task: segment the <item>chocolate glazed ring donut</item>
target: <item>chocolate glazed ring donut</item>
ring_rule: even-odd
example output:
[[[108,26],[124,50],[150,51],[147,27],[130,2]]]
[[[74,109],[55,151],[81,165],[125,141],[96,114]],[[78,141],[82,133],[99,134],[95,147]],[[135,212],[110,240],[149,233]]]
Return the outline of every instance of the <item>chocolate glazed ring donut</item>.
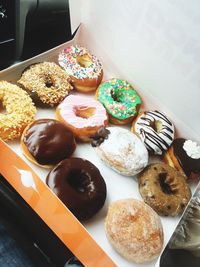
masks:
[[[139,190],[142,197],[144,201],[156,211],[160,215],[169,216],[175,216],[179,214],[183,211],[191,197],[191,192],[189,187],[185,180],[185,178],[182,174],[166,164],[162,163],[156,163],[148,166],[144,170],[139,176]]]
[[[46,179],[46,183],[75,216],[80,220],[86,220],[90,218],[95,214],[103,207],[106,197],[106,184],[97,167],[87,160],[79,158],[70,158],[62,161],[50,171]]]

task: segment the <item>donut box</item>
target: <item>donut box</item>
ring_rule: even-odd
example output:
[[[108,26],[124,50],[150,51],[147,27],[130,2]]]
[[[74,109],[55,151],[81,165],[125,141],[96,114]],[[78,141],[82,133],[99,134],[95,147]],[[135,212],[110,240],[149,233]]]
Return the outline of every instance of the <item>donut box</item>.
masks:
[[[10,183],[25,200],[37,213],[41,218],[54,232],[67,247],[82,261],[85,266],[121,266],[125,267],[134,266],[155,266],[156,260],[145,264],[139,265],[135,263],[131,263],[120,256],[111,246],[106,237],[104,227],[104,223],[108,207],[110,203],[116,200],[127,198],[133,198],[142,200],[138,190],[137,178],[122,176],[103,164],[97,156],[90,144],[86,143],[79,143],[72,157],[79,157],[84,158],[92,162],[100,171],[106,182],[107,188],[107,198],[104,206],[92,219],[81,225],[61,202],[47,187],[44,182],[49,170],[37,166],[31,163],[24,157],[20,148],[19,142],[13,141],[7,145],[0,143],[1,152],[0,159],[0,171],[4,177],[8,177]],[[23,70],[31,64],[46,61],[58,63],[58,54],[65,48],[71,45],[80,44],[88,48],[102,60],[104,68],[104,75],[103,80],[107,80],[113,77],[119,77],[131,82],[137,90],[141,96],[143,103],[142,109],[147,110],[156,109],[164,111],[172,120],[176,128],[177,136],[186,136],[195,140],[200,141],[198,136],[199,126],[192,120],[188,121],[188,116],[192,114],[194,110],[199,111],[196,99],[194,99],[194,104],[189,110],[186,118],[183,116],[184,106],[175,104],[173,99],[178,97],[170,97],[174,89],[170,89],[171,94],[169,98],[166,89],[171,85],[168,79],[160,72],[161,64],[165,70],[168,70],[168,66],[162,65],[159,56],[154,59],[155,64],[150,70],[143,54],[139,63],[139,56],[134,55],[136,63],[132,64],[131,58],[128,53],[127,44],[126,40],[118,37],[119,33],[116,28],[111,37],[116,39],[118,44],[114,47],[113,42],[106,42],[105,28],[108,27],[108,35],[113,27],[110,20],[110,15],[114,5],[116,12],[122,12],[124,19],[123,23],[118,18],[117,22],[120,30],[124,30],[130,40],[135,41],[134,37],[131,36],[131,29],[130,24],[127,20],[132,17],[129,11],[129,4],[133,9],[133,3],[128,2],[124,5],[118,3],[116,7],[113,1],[101,1],[101,4],[96,2],[88,1],[83,5],[83,1],[71,1],[70,11],[72,22],[72,30],[76,28],[80,22],[83,22],[72,40],[33,58],[25,61],[0,72],[0,79],[12,82],[16,82],[20,77]],[[181,217],[161,217],[164,230],[164,246],[166,245],[176,227]],[[37,113],[36,118],[55,118],[55,109],[37,109]],[[168,75],[174,79],[178,93],[182,88],[180,78],[170,76],[173,74],[169,71]],[[103,22],[99,15],[99,10],[105,10],[108,19]],[[145,45],[137,43],[135,49],[145,53]],[[142,0],[141,3],[136,3],[136,10],[141,11],[143,5],[150,9]],[[99,28],[99,34],[103,39],[99,42],[95,27]],[[200,94],[195,88],[191,93],[192,97]],[[197,181],[191,184],[191,189],[194,191]],[[80,3],[82,15],[78,13],[77,8]],[[151,74],[154,78],[159,76],[159,80],[153,81],[150,76]],[[145,31],[143,36],[152,41]],[[146,55],[148,59],[155,54],[152,53],[150,56]],[[151,162],[158,160],[152,157]],[[135,28],[134,31],[142,38]],[[52,203],[52,208],[49,207],[48,203]],[[149,85],[145,80],[149,78]],[[129,128],[129,126],[122,126],[122,128]],[[88,97],[94,98],[93,94]],[[139,16],[135,10],[135,15]],[[139,64],[144,64],[144,68]],[[158,71],[159,75],[154,74]],[[146,78],[143,78],[143,72]],[[82,93],[73,93],[80,95]]]

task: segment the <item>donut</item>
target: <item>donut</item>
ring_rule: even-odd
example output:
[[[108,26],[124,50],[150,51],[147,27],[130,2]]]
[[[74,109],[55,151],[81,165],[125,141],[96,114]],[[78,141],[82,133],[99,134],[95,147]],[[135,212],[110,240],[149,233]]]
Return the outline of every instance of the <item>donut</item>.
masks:
[[[141,100],[138,94],[137,93],[129,83],[123,80],[114,78],[102,83],[101,83],[96,92],[96,96],[97,100],[101,102],[105,107],[109,115],[109,121],[114,124],[118,125],[122,125],[130,123],[137,114],[139,110],[141,104]]]
[[[110,167],[117,172],[123,175],[130,176],[135,175],[143,170],[148,163],[148,152],[141,140],[135,135],[128,130],[118,127],[108,127],[106,130],[100,129],[93,138],[92,145],[100,158],[104,162]]]
[[[73,133],[68,129],[61,123],[55,120],[51,119],[38,119],[27,126],[24,131],[21,138],[21,147],[24,154],[29,160],[39,166],[48,168],[66,158],[71,156],[75,149],[76,145]]]
[[[172,142],[174,138],[174,126],[170,120],[162,113],[161,112],[156,110],[157,111],[146,111],[142,113],[140,113],[136,119],[133,122],[131,129],[131,131],[137,134],[141,139],[144,143],[148,150],[153,154],[162,155],[164,151],[168,149]]]
[[[0,81],[0,101],[3,111],[5,108],[5,113],[0,112],[0,138],[5,141],[12,140],[16,138],[20,137],[24,128],[33,121],[36,114],[36,109],[31,99],[27,93],[16,85],[10,83],[5,81]]]
[[[73,85],[77,91],[84,93],[88,93],[96,90],[96,89],[101,82],[103,77],[103,72],[102,65],[98,58],[90,53],[86,48],[77,45],[75,46],[71,46],[66,48],[60,53],[58,57],[58,61],[60,65],[66,72],[71,77]]]
[[[164,162],[175,168],[187,176],[187,178],[191,179],[195,179],[200,177],[200,146],[197,142],[183,138],[176,138],[172,143],[168,151],[164,154],[164,159],[163,157]]]
[[[106,184],[97,167],[87,160],[80,158],[70,158],[62,161],[51,170],[48,175],[46,179],[47,184],[58,197],[75,216],[80,220],[88,220],[93,216],[103,207],[106,197]]]
[[[18,81],[18,84],[24,88],[30,95],[33,99],[36,104],[40,106],[54,106],[60,103],[69,93],[73,88],[69,82],[70,78],[62,68],[53,62],[42,62],[44,63],[39,63],[31,65],[23,71],[21,77]]]
[[[125,258],[130,261],[138,263],[142,263],[150,261],[158,257],[161,251],[163,244],[163,230],[160,218],[153,209],[141,201],[133,199],[121,199],[123,200],[118,200],[112,203],[109,207],[105,222],[105,229],[106,235],[109,241],[116,251]]]
[[[107,126],[108,120],[107,114],[103,105],[96,100],[86,97],[75,95],[70,95],[57,107],[56,111],[56,115],[57,119],[66,125],[74,134],[77,139],[85,142],[90,141],[91,136],[95,134],[99,128]]]
[[[168,216],[175,216],[183,212],[183,211],[191,197],[191,190],[186,182],[185,178],[182,174],[166,164],[162,163],[154,163],[145,168],[143,172],[139,175],[138,179],[139,185],[139,191],[144,201],[156,211],[159,215]]]

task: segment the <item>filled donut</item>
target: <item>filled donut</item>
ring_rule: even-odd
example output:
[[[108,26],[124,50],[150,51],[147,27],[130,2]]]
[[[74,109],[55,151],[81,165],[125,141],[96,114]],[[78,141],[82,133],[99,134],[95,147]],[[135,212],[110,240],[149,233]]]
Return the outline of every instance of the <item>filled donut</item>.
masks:
[[[194,141],[183,138],[176,138],[173,142],[169,149],[164,155],[164,162],[175,168],[184,174],[190,179],[200,178],[200,144]]]
[[[21,140],[21,147],[24,154],[30,161],[42,167],[50,167],[56,164],[62,160],[71,156],[75,149],[76,145],[73,133],[68,129],[64,125],[58,121],[51,119],[40,119],[33,122],[26,127],[22,135]]]
[[[103,206],[106,198],[106,184],[97,167],[87,160],[80,158],[70,158],[62,161],[50,171],[46,179],[46,183],[61,200],[72,213],[80,220],[86,220],[90,218],[96,214]]]
[[[12,140],[21,136],[22,132],[27,125],[33,121],[36,114],[36,109],[31,99],[27,93],[23,90],[17,86],[8,82],[4,81],[0,81],[0,103],[5,110],[5,114],[0,112],[0,138],[5,141]]]
[[[141,100],[138,94],[137,93],[129,83],[123,80],[119,79],[113,79],[115,78],[112,79],[107,81],[103,83],[101,83],[97,90],[96,95],[97,100],[101,102],[105,107],[109,115],[109,119],[111,123],[116,124],[126,124],[130,123],[137,114],[139,110],[141,104]]]
[[[103,105],[96,100],[89,98],[84,97],[75,95],[70,95],[57,107],[56,114],[58,120],[65,124],[74,134],[76,138],[80,140],[85,142],[90,141],[90,138],[97,132],[99,128],[107,126],[108,119],[106,111]]]
[[[146,111],[142,113],[138,115],[138,116],[133,122],[131,129],[131,131],[137,134],[141,139],[144,143],[146,147],[150,152],[154,154],[160,155],[164,154],[162,153],[167,150],[171,144],[174,138],[174,126],[172,122],[162,113],[159,111]]]
[[[38,63],[31,65],[26,69],[23,72],[20,79],[18,80],[18,84],[22,86],[30,95],[33,99],[35,103],[39,105],[54,106],[60,103],[69,93],[73,88],[70,83],[70,78],[63,69],[53,62],[44,62],[42,63]]]
[[[158,257],[162,249],[163,243],[163,230],[160,218],[153,209],[141,201],[133,199],[123,199],[114,202],[110,205],[106,219],[105,223],[105,227],[107,238],[118,253],[128,260],[138,263],[142,263],[150,261]]]
[[[191,197],[191,190],[186,182],[185,178],[182,174],[166,164],[162,163],[154,163],[145,168],[143,172],[139,175],[138,179],[139,183],[139,190],[142,197],[144,201],[156,211],[159,215],[168,216],[175,216],[182,213]]]
[[[77,45],[75,46],[71,46],[66,48],[59,54],[58,61],[60,65],[66,72],[71,77],[73,85],[77,90],[84,93],[88,93],[96,90],[96,89],[101,82],[103,76],[103,72],[102,65],[98,58],[94,55],[89,52],[86,48]]]

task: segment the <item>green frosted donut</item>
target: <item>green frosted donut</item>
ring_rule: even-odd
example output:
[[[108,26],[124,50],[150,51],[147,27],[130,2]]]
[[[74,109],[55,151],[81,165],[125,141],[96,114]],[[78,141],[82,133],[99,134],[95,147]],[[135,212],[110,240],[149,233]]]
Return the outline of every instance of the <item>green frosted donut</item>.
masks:
[[[108,113],[112,115],[114,117],[120,120],[124,120],[131,117],[136,115],[137,113],[137,108],[136,110],[137,105],[141,104],[141,100],[139,96],[129,83],[123,80],[112,78],[114,79],[112,79],[101,84],[100,85],[98,89],[98,99],[105,107]]]

